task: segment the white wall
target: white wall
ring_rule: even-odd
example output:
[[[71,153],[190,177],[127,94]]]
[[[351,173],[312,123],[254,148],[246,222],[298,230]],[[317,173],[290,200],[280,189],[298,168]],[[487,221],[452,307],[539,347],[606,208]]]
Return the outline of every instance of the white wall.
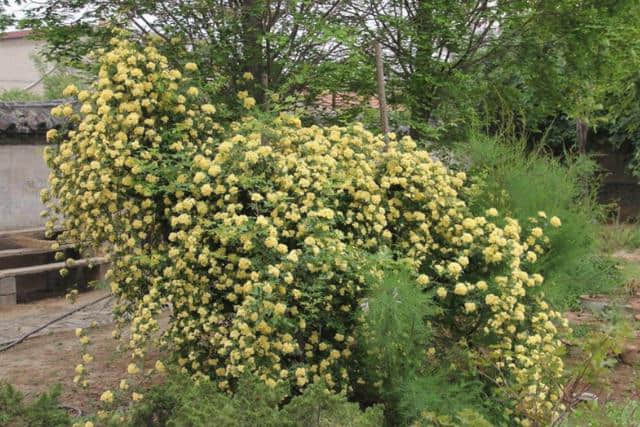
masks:
[[[0,231],[23,228],[43,226],[47,220],[40,217],[40,212],[45,208],[40,199],[40,190],[47,187],[49,170],[42,156],[44,145],[0,145]]]
[[[0,39],[0,91],[8,89],[22,89],[40,78],[40,74],[34,65],[31,55],[36,52],[41,42],[24,38],[14,38],[12,39]],[[30,90],[35,93],[42,93],[43,88],[41,82]]]

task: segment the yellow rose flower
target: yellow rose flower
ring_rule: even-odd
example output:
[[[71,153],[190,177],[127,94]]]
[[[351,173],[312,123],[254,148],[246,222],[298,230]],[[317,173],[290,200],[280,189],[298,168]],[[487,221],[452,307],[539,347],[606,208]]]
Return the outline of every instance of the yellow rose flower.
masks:
[[[457,295],[463,296],[467,294],[468,292],[468,287],[463,283],[459,282],[455,285],[454,292]]]
[[[114,398],[113,394],[110,390],[106,390],[108,391],[103,392],[100,398],[100,402],[101,401],[109,404],[113,402],[113,398]]]
[[[417,282],[418,284],[423,286],[428,284],[429,282],[430,281],[428,276],[424,274],[420,274],[417,279]]]
[[[216,108],[213,105],[209,104],[204,104],[200,107],[202,111],[208,114],[213,114],[216,112]]]
[[[68,97],[72,96],[78,92],[78,90],[76,86],[72,84],[71,84],[67,86],[66,86],[62,93],[64,95],[62,96]]]
[[[282,303],[277,303],[274,307],[274,313],[278,315],[283,315],[286,311],[286,305]]]
[[[50,142],[57,137],[58,133],[59,132],[55,129],[50,129],[46,134],[46,139],[49,143]]]
[[[500,300],[497,296],[492,294],[488,294],[485,298],[485,303],[490,306],[497,304]]]
[[[250,109],[256,105],[256,100],[252,97],[247,97],[243,99],[243,104],[244,108],[249,109]]]

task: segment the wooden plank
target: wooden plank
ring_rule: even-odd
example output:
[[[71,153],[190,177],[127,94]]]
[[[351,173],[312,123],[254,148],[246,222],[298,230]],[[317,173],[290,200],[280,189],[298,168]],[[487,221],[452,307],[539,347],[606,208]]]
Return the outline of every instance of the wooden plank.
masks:
[[[8,257],[18,256],[23,255],[34,255],[46,253],[51,253],[72,248],[75,246],[68,243],[68,245],[61,245],[59,249],[53,250],[55,249],[35,248],[24,248],[12,249],[0,250],[0,259]]]
[[[33,228],[29,228],[13,230],[5,231],[0,231],[0,238],[4,238],[11,237],[18,235],[26,234],[29,235],[35,233],[40,233],[44,234],[47,228],[43,227],[35,227]]]
[[[90,264],[95,265],[105,264],[109,260],[105,257],[95,257],[91,258],[75,260],[72,266],[68,267],[65,262],[60,262],[40,265],[25,267],[10,269],[0,270],[0,279],[25,275],[34,274],[51,271],[59,270],[63,268],[70,268],[85,267]]]
[[[27,235],[27,236],[35,234],[35,233],[43,235],[46,231],[46,227],[34,227],[30,228],[26,228],[11,230],[0,231],[0,238],[13,237],[19,235]],[[62,227],[55,227],[53,231],[58,232],[62,231]]]

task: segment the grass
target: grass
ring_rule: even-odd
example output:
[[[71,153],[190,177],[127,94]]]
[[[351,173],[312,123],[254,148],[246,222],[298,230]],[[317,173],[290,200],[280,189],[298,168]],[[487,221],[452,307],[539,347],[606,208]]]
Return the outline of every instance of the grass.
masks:
[[[7,89],[0,92],[0,102],[19,102],[38,101],[43,99],[42,96],[20,89]]]
[[[571,415],[563,425],[563,427],[637,427],[640,423],[640,401],[634,400],[629,400],[624,402],[609,402],[603,405],[597,403],[592,403],[580,405]]]
[[[636,224],[615,224],[613,225],[607,225],[603,226],[599,234],[600,241],[602,245],[602,250],[606,253],[613,253],[620,250],[625,250],[632,251],[640,248],[640,227]]]

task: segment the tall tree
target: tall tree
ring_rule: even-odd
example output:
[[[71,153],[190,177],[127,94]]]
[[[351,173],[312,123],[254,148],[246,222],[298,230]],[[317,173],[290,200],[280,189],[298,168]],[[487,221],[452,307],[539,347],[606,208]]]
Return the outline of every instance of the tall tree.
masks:
[[[189,60],[197,62],[201,69],[221,77],[227,93],[232,95],[249,84],[243,77],[248,71],[254,78],[250,85],[259,102],[266,101],[265,94],[267,90],[289,93],[311,88],[317,91],[345,80],[340,78],[342,73],[353,73],[353,62],[360,59],[350,57],[347,47],[354,36],[341,16],[347,2],[342,0],[69,0],[53,0],[30,10],[23,24],[34,29],[37,36],[48,40],[46,54],[59,60],[64,59],[77,66],[82,65],[88,51],[107,44],[111,36],[109,24],[128,27],[137,35],[152,34],[165,39],[164,50],[170,60],[179,61]]]
[[[621,39],[634,46],[639,44],[629,29],[640,25],[637,15],[640,4],[635,0],[509,0],[362,0],[350,2],[351,19],[359,19],[367,37],[379,39],[385,49],[387,62],[391,64],[393,93],[400,93],[402,98],[398,101],[410,107],[415,127],[434,119],[449,124],[468,120],[482,106],[492,114],[500,107],[520,112],[532,123],[562,110],[586,122],[599,103],[596,96],[612,82],[611,67],[631,69],[632,65],[621,53],[627,49]]]

